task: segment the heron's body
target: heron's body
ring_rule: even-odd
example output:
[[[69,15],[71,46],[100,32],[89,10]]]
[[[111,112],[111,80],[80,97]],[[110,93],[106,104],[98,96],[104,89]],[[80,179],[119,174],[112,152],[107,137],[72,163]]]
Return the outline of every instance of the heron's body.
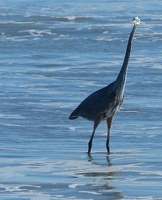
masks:
[[[102,120],[106,119],[110,117],[115,114],[118,109],[122,103],[123,99],[123,91],[120,91],[120,95],[117,95],[117,90],[121,89],[120,88],[116,88],[116,82],[114,82],[109,85],[99,90],[98,90],[90,95],[84,100],[81,103],[72,113],[70,118],[72,119],[80,117],[82,117],[88,120],[93,121],[97,120],[98,118],[102,117]]]
[[[110,153],[109,144],[110,130],[114,115],[119,109],[123,101],[124,97],[124,91],[127,73],[128,65],[131,49],[133,37],[138,23],[134,23],[134,26],[129,38],[125,58],[121,69],[119,75],[118,75],[116,80],[107,86],[99,90],[98,90],[90,95],[84,100],[81,103],[71,114],[69,118],[70,119],[75,119],[79,117],[82,117],[86,119],[94,122],[94,126],[91,138],[89,142],[88,151],[88,153],[90,153],[92,145],[92,141],[94,136],[95,131],[97,127],[102,120],[107,120],[108,130],[107,140],[106,145],[108,153]]]

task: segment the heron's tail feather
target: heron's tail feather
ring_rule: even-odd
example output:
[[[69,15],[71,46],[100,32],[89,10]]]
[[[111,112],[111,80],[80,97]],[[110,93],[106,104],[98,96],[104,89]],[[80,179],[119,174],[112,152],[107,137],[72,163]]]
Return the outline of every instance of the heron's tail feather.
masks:
[[[78,114],[78,109],[75,109],[71,114],[69,117],[70,121],[71,120],[75,119],[79,117]]]
[[[74,119],[78,118],[78,116],[74,116],[70,115],[69,118],[70,120],[74,120]]]

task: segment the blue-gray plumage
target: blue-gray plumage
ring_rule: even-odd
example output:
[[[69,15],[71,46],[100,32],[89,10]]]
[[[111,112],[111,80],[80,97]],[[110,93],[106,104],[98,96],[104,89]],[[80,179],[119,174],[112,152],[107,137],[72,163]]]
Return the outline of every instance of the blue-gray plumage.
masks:
[[[94,122],[94,126],[92,134],[90,140],[88,144],[88,153],[90,153],[91,152],[92,142],[96,128],[102,120],[107,120],[108,132],[107,137],[106,146],[108,153],[109,154],[110,154],[109,141],[110,135],[110,131],[114,115],[119,109],[123,101],[124,97],[124,91],[126,80],[128,65],[132,45],[132,41],[134,36],[137,25],[140,23],[140,19],[137,17],[135,17],[133,23],[134,21],[134,25],[128,41],[128,43],[124,60],[122,67],[116,80],[107,86],[99,90],[98,90],[90,95],[84,100],[81,103],[71,114],[69,118],[70,119],[75,119],[79,117],[82,117],[86,119]]]

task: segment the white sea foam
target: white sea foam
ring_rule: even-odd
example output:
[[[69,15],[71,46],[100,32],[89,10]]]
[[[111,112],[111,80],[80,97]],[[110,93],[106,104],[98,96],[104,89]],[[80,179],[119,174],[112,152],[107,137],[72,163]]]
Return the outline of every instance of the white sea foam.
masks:
[[[83,193],[95,195],[103,195],[101,193],[93,191],[89,191],[83,190],[85,191],[82,190],[80,191],[79,192],[79,193]]]
[[[75,20],[77,18],[74,16],[68,16],[67,19],[71,21]]]
[[[76,130],[76,127],[69,127],[69,130],[74,131]]]
[[[104,31],[103,34],[107,34],[108,32],[109,31]]]
[[[6,123],[2,125],[5,125],[3,126],[14,127],[22,127],[24,125],[16,124]]]
[[[117,38],[111,38],[103,37],[99,37],[94,40],[101,41],[115,41],[120,39]]]
[[[0,118],[11,119],[24,119],[26,118],[22,116],[17,114],[7,114],[9,115],[5,114],[0,114]]]
[[[68,187],[72,189],[76,189],[77,186],[84,186],[86,184],[70,184]]]
[[[155,64],[151,67],[157,69],[162,69],[162,64],[158,63],[156,64]]]

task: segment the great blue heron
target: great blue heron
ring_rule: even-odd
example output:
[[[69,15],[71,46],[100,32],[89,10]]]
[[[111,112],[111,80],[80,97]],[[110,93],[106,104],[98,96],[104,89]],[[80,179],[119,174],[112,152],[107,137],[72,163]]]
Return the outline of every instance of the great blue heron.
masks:
[[[94,122],[94,125],[92,134],[90,140],[88,144],[88,153],[92,152],[91,151],[92,145],[92,141],[97,127],[102,120],[107,120],[108,131],[107,136],[106,146],[108,154],[110,154],[109,139],[110,141],[110,131],[114,115],[119,109],[122,103],[123,103],[124,95],[124,91],[126,80],[128,65],[131,49],[132,45],[132,41],[138,24],[140,24],[140,19],[136,16],[133,21],[134,25],[128,41],[126,52],[123,64],[119,73],[116,80],[107,86],[103,88],[98,90],[90,95],[84,100],[81,103],[71,114],[69,118],[70,120],[75,119],[79,117],[82,117],[86,119]]]

